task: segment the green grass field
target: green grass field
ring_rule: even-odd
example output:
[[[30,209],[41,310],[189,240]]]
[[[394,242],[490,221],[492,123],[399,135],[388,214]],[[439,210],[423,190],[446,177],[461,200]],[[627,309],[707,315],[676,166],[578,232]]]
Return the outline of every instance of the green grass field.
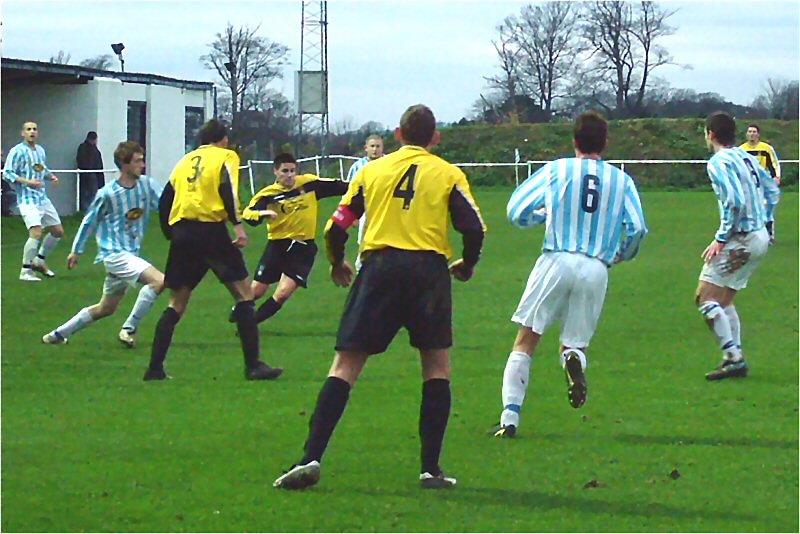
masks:
[[[226,318],[231,302],[224,288],[209,276],[199,288],[177,330],[166,366],[173,379],[164,383],[142,383],[154,326],[167,301],[163,296],[140,328],[138,349],[125,350],[115,337],[135,298],[129,295],[117,315],[73,336],[67,346],[42,346],[41,336],[99,297],[104,272],[87,253],[74,272],[63,267],[78,220],[65,220],[68,237],[50,258],[58,278],[33,285],[17,281],[24,229],[21,219],[2,219],[2,531],[798,531],[798,194],[785,194],[779,209],[778,241],[737,301],[750,377],[707,384],[702,375],[718,363],[718,350],[692,301],[702,253],[718,223],[713,193],[645,193],[643,199],[650,233],[637,260],[611,270],[607,302],[589,354],[589,400],[580,411],[570,408],[557,355],[557,329],[547,333],[534,362],[518,440],[499,441],[485,433],[499,419],[501,375],[516,329],[509,321],[541,245],[541,230],[517,231],[504,221],[508,190],[476,191],[489,228],[482,261],[471,283],[454,283],[453,409],[442,458],[444,470],[460,479],[457,487],[447,492],[422,492],[418,487],[418,415],[421,386],[418,359],[402,333],[387,353],[369,362],[324,458],[321,484],[304,493],[278,492],[270,486],[276,475],[299,458],[311,409],[330,363],[336,327],[346,292],[331,285],[323,255],[319,254],[309,290],[299,292],[277,316],[260,327],[264,360],[287,369],[278,382],[250,383],[243,379],[240,346]],[[143,255],[160,267],[164,265],[166,244],[152,220]],[[251,269],[263,247],[263,228],[257,228],[246,253]],[[323,201],[321,219],[331,213],[335,200]]]

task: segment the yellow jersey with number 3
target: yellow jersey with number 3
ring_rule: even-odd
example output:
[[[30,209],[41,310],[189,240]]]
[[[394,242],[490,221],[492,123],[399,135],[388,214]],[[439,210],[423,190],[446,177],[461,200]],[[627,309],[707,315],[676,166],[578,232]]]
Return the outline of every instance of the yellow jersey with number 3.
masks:
[[[203,145],[182,157],[173,170],[169,179],[175,193],[168,224],[172,225],[181,220],[191,220],[205,222],[225,222],[228,217],[220,192],[220,187],[231,187],[236,211],[239,212],[238,193],[240,158],[234,151],[211,145]]]
[[[471,225],[486,229],[464,173],[458,168],[419,146],[405,145],[395,152],[373,161],[357,172],[340,204],[355,207],[366,214],[366,228],[361,246],[361,252],[389,247],[405,250],[438,252],[448,258],[453,254],[448,237],[449,220],[452,216],[454,226]]]

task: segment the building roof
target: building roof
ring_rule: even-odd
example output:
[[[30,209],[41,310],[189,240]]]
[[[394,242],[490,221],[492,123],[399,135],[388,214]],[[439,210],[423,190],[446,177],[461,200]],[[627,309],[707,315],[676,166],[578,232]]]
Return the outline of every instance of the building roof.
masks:
[[[83,84],[94,78],[115,78],[127,83],[133,83],[171,86],[185,89],[204,90],[211,90],[215,83],[198,81],[184,80],[153,74],[122,72],[99,69],[81,66],[1,57],[0,62],[0,78],[4,87],[44,83],[67,84]]]

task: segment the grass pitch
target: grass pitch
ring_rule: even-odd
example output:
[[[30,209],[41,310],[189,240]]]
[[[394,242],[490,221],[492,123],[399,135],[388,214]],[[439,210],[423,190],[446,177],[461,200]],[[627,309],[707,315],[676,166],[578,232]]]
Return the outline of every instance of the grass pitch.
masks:
[[[446,492],[421,492],[417,484],[419,446],[417,424],[421,386],[416,355],[402,333],[386,354],[369,361],[324,458],[321,484],[297,494],[272,490],[271,481],[300,456],[309,416],[330,363],[335,332],[346,292],[329,283],[324,255],[318,255],[309,290],[299,291],[278,315],[260,327],[265,361],[287,369],[277,382],[251,383],[244,381],[239,343],[226,319],[232,299],[210,275],[199,288],[178,328],[166,363],[173,380],[165,383],[142,383],[154,327],[167,299],[162,296],[141,327],[136,350],[124,350],[115,337],[135,298],[129,294],[117,315],[73,336],[67,346],[42,346],[41,336],[99,297],[104,273],[87,252],[74,272],[63,267],[79,220],[65,220],[67,237],[50,258],[58,277],[34,285],[17,281],[24,230],[21,219],[2,219],[2,531],[798,531],[798,194],[785,193],[778,211],[778,240],[737,302],[750,377],[707,384],[702,375],[718,363],[718,351],[692,300],[703,252],[719,222],[713,193],[647,193],[642,196],[650,233],[636,262],[613,268],[601,322],[588,354],[589,401],[581,410],[570,409],[557,356],[557,328],[546,334],[531,369],[531,380],[517,440],[499,441],[485,434],[499,417],[501,376],[516,329],[509,321],[541,245],[542,230],[518,231],[504,221],[508,190],[478,190],[476,194],[489,227],[482,261],[471,283],[454,283],[453,408],[441,463],[459,481],[458,487]],[[163,269],[167,246],[152,219],[143,255]],[[252,229],[247,264],[252,269],[264,244],[264,228]],[[336,201],[323,201],[320,218],[328,217]]]

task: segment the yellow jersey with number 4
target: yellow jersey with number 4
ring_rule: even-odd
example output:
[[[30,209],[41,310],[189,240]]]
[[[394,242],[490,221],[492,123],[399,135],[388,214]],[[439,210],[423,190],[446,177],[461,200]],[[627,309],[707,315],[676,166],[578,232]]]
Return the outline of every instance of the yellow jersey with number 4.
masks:
[[[366,214],[366,228],[361,246],[361,252],[389,247],[415,251],[435,251],[450,259],[452,252],[448,237],[449,218],[457,230],[464,228],[486,229],[478,207],[471,193],[465,174],[458,168],[419,146],[405,145],[395,152],[373,161],[357,172],[340,204],[347,206],[355,215]]]
[[[175,192],[172,206],[169,216],[169,224],[172,225],[181,220],[190,220],[206,222],[224,222],[229,218],[220,192],[222,188],[231,188],[236,212],[239,212],[238,198],[239,168],[240,158],[234,151],[211,145],[203,145],[182,157],[173,170],[169,179]]]

